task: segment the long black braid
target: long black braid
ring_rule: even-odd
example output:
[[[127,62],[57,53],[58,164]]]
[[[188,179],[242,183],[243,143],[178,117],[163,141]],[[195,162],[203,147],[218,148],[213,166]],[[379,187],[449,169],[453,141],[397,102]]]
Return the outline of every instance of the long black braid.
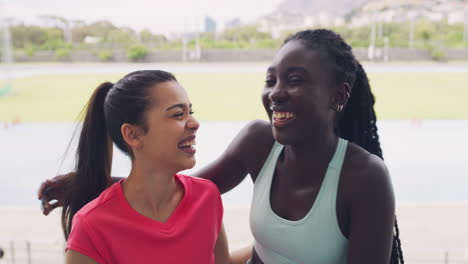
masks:
[[[335,132],[339,136],[364,148],[369,152],[378,156],[383,159],[382,151],[380,146],[379,137],[377,132],[376,119],[374,108],[375,99],[371,91],[367,76],[361,64],[357,61],[352,52],[352,48],[342,39],[340,35],[330,30],[324,29],[316,29],[314,30],[306,30],[298,32],[284,41],[284,44],[292,40],[299,40],[307,47],[312,50],[317,51],[319,56],[323,56],[322,61],[327,62],[333,77],[331,81],[337,84],[345,82],[349,84],[351,88],[351,94],[342,112],[340,112],[336,121]],[[395,229],[391,255],[390,264],[404,263],[397,221],[395,216]]]

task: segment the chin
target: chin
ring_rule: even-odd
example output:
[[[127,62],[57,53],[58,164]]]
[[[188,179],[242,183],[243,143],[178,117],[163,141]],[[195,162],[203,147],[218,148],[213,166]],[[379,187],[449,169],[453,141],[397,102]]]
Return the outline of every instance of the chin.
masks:
[[[275,129],[273,129],[273,137],[275,140],[276,141],[282,145],[290,145],[293,141],[291,137],[287,134],[283,132],[275,131]]]
[[[191,169],[196,165],[196,161],[194,157],[193,159],[187,160],[181,165],[183,165],[183,169],[181,170],[186,170]]]
[[[289,145],[295,142],[295,137],[290,129],[280,129],[273,127],[272,126],[272,131],[273,137],[277,142],[283,145]]]

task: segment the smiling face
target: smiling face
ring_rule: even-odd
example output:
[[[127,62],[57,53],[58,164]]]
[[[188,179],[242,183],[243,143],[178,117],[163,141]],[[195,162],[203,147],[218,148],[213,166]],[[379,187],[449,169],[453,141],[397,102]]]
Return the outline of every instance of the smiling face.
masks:
[[[308,49],[299,41],[295,40],[289,42],[282,47],[275,56],[271,65],[267,70],[265,86],[263,90],[262,99],[265,108],[272,124],[273,133],[275,140],[284,145],[301,143],[307,140],[308,137],[318,135],[333,126],[334,112],[330,105],[330,101],[333,95],[334,90],[330,86],[330,77],[327,69],[317,51]]]
[[[148,110],[145,115],[147,131],[138,136],[138,141],[139,147],[134,150],[137,153],[136,158],[141,158],[154,162],[156,167],[163,167],[177,172],[187,169],[193,168],[195,164],[195,135],[199,125],[198,121],[192,116],[192,105],[185,90],[177,81],[170,81],[157,84],[150,88],[150,94],[152,105]]]

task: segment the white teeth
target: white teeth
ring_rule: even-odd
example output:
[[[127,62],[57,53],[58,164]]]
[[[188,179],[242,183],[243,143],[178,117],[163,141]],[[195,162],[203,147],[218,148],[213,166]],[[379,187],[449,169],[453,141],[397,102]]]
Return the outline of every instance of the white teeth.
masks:
[[[273,118],[278,119],[290,119],[296,116],[295,115],[295,114],[291,112],[273,112]]]
[[[188,147],[193,145],[197,145],[196,144],[195,140],[190,140],[192,141],[188,141],[183,143],[178,146],[182,147]]]

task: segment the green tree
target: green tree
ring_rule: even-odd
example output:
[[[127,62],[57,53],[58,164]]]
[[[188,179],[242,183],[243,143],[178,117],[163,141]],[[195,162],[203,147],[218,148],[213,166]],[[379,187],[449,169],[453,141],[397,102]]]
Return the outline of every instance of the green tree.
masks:
[[[135,61],[142,61],[147,56],[148,52],[148,51],[145,46],[139,45],[133,45],[135,46],[131,46],[127,51],[127,56],[130,60]]]
[[[126,29],[114,29],[109,32],[104,40],[105,42],[113,44],[117,44],[118,46],[127,47],[137,42],[137,38],[134,32],[130,30]]]
[[[268,39],[272,39],[271,35],[268,33],[262,32],[258,30],[258,26],[256,25],[247,25],[249,26],[244,26],[240,27],[227,29],[221,34],[221,38],[227,40],[232,41],[236,41],[243,42],[241,41],[250,42],[256,40]]]
[[[167,39],[164,35],[158,34],[154,34],[150,31],[146,29],[140,32],[140,39],[142,43],[146,45],[155,47],[159,48],[163,46],[166,42],[167,44]]]

